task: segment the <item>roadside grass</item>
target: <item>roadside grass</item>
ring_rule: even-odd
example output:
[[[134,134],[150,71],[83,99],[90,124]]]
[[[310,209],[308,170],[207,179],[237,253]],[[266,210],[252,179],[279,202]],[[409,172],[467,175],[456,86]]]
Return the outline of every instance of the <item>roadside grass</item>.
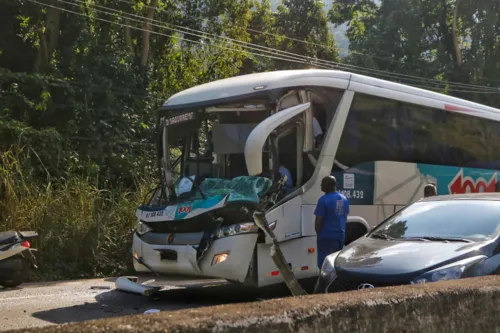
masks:
[[[33,230],[39,232],[39,239],[33,242],[32,246],[38,249],[37,258],[39,269],[32,272],[32,281],[39,281],[114,276],[131,272],[131,258],[128,253],[131,242],[132,231],[135,221],[135,211],[147,192],[147,181],[137,178],[135,188],[123,189],[100,188],[98,176],[84,176],[68,169],[64,176],[54,179],[46,171],[46,179],[41,180],[31,163],[25,163],[20,155],[10,151],[0,153],[0,231],[13,230]]]

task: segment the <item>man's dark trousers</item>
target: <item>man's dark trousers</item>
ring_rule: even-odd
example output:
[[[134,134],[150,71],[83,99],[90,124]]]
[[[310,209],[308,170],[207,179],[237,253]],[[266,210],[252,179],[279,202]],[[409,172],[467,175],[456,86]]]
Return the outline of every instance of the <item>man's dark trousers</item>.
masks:
[[[322,240],[317,240],[317,252],[318,266],[320,270],[326,257],[331,254],[340,251],[344,246],[344,241],[325,239],[320,239]]]

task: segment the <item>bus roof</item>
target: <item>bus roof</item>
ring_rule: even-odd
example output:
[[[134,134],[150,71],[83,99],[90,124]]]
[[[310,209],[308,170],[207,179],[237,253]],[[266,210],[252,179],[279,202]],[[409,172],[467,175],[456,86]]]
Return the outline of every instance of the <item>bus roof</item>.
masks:
[[[440,103],[435,106],[441,109],[474,114],[479,113],[489,113],[489,115],[482,114],[483,117],[500,119],[500,110],[480,104],[423,89],[366,76],[338,70],[328,70],[307,69],[303,70],[288,70],[248,74],[215,81],[190,88],[173,95],[163,104],[161,111],[165,112],[223,102],[246,95],[251,96],[271,90],[281,88],[303,86],[317,86],[344,89],[348,88],[357,92],[370,93],[371,88],[381,89],[385,92],[382,97],[390,98],[391,93],[400,93],[412,95],[412,97],[430,99]]]

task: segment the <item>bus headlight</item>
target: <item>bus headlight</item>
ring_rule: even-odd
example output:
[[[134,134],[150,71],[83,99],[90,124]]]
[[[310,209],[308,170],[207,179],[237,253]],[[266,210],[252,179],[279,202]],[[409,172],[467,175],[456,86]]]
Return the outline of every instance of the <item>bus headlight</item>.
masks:
[[[215,265],[223,262],[227,260],[229,256],[229,251],[225,252],[224,252],[214,255],[214,256],[212,260],[212,265]]]
[[[421,275],[411,282],[413,284],[442,281],[447,280],[453,280],[461,278],[465,270],[474,265],[488,258],[483,255],[469,258],[452,263],[425,273]]]
[[[153,229],[151,228],[142,222],[141,221],[137,221],[135,227],[135,231],[141,236],[151,231]]]
[[[218,239],[226,237],[235,236],[233,235],[252,233],[257,233],[258,231],[258,227],[253,223],[241,223],[243,224],[238,224],[220,227],[215,232],[215,237]]]

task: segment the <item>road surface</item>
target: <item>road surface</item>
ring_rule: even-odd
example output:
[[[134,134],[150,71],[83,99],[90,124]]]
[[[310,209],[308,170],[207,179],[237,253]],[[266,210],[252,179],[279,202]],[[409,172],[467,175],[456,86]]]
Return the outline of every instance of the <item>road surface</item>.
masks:
[[[143,313],[149,309],[158,309],[162,311],[167,311],[228,303],[258,301],[263,298],[287,296],[287,292],[281,288],[257,293],[253,290],[215,280],[202,282],[194,280],[190,281],[168,280],[158,281],[168,287],[156,296],[149,298],[116,290],[114,286],[114,277],[109,279],[85,280],[66,282],[36,283],[27,283],[16,289],[0,289],[0,331],[74,322]]]

